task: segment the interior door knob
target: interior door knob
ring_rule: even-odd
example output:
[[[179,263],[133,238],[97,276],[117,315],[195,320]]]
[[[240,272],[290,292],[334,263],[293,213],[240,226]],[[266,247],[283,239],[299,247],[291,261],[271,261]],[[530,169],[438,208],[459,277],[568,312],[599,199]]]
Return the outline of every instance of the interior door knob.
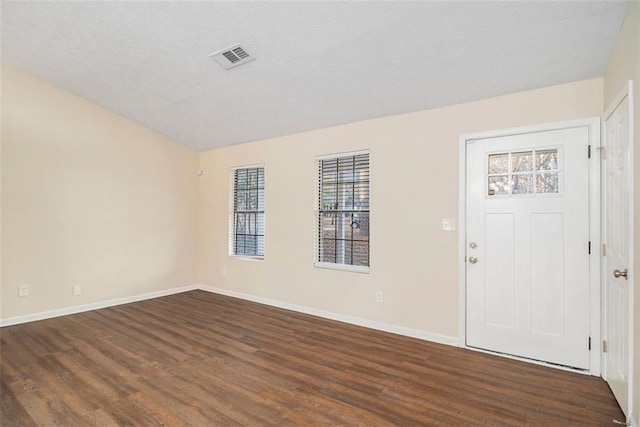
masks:
[[[617,278],[624,277],[626,281],[627,279],[628,281],[628,271],[629,270],[625,269],[622,271],[615,269],[613,273],[614,277]]]
[[[473,264],[477,263],[478,259],[476,258],[478,257],[472,256],[470,258],[469,256],[469,261],[472,265]]]

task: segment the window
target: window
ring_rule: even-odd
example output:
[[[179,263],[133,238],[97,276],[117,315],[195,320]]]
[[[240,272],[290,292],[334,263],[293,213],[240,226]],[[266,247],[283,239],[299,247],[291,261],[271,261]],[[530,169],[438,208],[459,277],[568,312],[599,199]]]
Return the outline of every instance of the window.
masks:
[[[339,268],[340,265],[354,267],[345,269],[359,271],[367,271],[370,264],[370,249],[369,240],[370,220],[369,201],[370,179],[369,152],[359,152],[318,158],[319,175],[318,216],[317,266]]]
[[[558,149],[545,149],[514,152],[505,152],[488,155],[488,197],[499,196],[509,196],[549,194],[556,194],[560,192],[560,179],[559,154]]]
[[[265,203],[265,188],[264,165],[238,168],[232,170],[231,179],[232,187],[230,197],[233,210],[230,214],[229,255],[260,258],[264,257]]]

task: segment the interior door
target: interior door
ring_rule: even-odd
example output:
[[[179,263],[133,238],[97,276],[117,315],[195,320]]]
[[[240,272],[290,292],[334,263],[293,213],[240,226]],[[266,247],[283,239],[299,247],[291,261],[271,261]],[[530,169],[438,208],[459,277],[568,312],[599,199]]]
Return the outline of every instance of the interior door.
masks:
[[[603,265],[605,309],[605,335],[606,349],[603,376],[610,386],[624,413],[629,417],[631,406],[631,391],[630,383],[632,355],[632,327],[631,314],[633,309],[632,282],[630,268],[632,245],[632,204],[633,196],[631,192],[632,169],[630,100],[628,95],[612,107],[612,112],[606,116],[603,124],[604,152],[602,156],[604,225],[603,230]]]
[[[589,127],[577,127],[469,141],[467,145],[466,244],[466,339],[469,346],[582,369],[589,369],[589,162],[588,157]]]

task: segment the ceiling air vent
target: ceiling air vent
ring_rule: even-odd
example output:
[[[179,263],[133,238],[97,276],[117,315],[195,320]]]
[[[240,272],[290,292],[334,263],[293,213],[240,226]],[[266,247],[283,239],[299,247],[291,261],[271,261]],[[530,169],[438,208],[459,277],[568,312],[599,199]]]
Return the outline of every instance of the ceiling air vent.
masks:
[[[209,55],[209,57],[215,60],[223,69],[227,70],[238,66],[253,60],[256,58],[251,55],[243,48],[238,43],[232,46]]]

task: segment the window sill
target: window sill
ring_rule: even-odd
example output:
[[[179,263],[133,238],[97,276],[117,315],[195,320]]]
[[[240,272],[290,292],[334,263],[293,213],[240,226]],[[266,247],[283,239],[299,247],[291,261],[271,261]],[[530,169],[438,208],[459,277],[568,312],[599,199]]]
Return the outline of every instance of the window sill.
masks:
[[[347,271],[351,272],[369,274],[370,272],[370,266],[357,266],[344,264],[340,264],[320,262],[315,262],[314,265],[317,268],[329,269],[336,270]]]
[[[229,257],[236,259],[242,260],[253,261],[264,261],[264,256],[260,256],[242,255],[229,255]]]

